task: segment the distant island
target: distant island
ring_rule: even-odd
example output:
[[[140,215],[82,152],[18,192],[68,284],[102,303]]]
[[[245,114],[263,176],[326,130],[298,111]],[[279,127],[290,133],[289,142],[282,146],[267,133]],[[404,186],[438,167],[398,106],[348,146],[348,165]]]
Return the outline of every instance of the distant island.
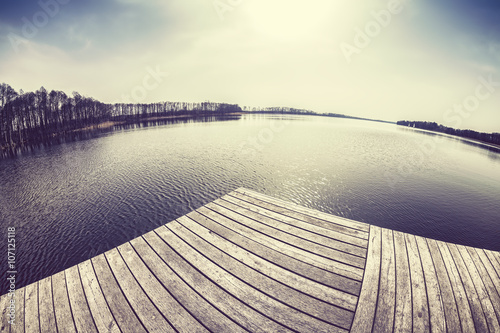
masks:
[[[500,147],[500,133],[483,133],[471,130],[462,130],[444,126],[436,123],[437,122],[413,121],[408,121],[397,121],[397,125],[421,129],[442,133],[455,136],[469,139],[481,142],[495,145]]]
[[[351,116],[342,114],[332,113],[319,113],[311,110],[286,107],[275,107],[255,108],[243,107],[242,111],[245,113],[251,113],[274,114],[287,114],[304,115],[308,115],[328,117],[342,118],[371,121],[385,123],[396,124],[393,122],[382,120],[366,118]]]
[[[7,156],[14,155],[22,149],[30,148],[45,144],[56,143],[65,138],[70,137],[83,136],[90,132],[109,129],[119,126],[137,123],[166,121],[190,117],[215,117],[253,113],[290,114],[335,117],[385,122],[384,121],[348,116],[342,114],[330,113],[322,114],[309,110],[286,107],[271,107],[259,108],[246,106],[242,108],[236,104],[205,102],[198,103],[182,102],[134,103],[122,103],[106,104],[76,92],[69,96],[64,92],[53,90],[49,92],[43,87],[34,92],[15,91],[10,85],[3,82],[0,86],[0,156]]]

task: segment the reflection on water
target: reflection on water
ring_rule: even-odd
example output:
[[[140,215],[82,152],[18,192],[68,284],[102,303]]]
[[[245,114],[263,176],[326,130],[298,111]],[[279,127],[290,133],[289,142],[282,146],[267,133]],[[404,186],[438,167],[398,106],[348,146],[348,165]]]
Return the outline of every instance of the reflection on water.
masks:
[[[99,137],[44,147],[11,159],[0,160],[0,223],[4,231],[7,226],[16,226],[17,255],[19,286],[42,278],[96,255],[187,213],[241,186],[326,212],[385,227],[452,242],[499,250],[500,229],[498,199],[500,195],[500,161],[497,153],[480,147],[443,137],[431,146],[432,137],[415,131],[402,131],[395,125],[343,119],[312,117],[246,116],[227,119],[179,119],[159,124],[137,124],[125,126],[112,132],[100,133]],[[2,281],[2,294],[7,289]],[[0,246],[6,244],[3,237]]]
[[[110,126],[93,128],[92,130],[79,130],[61,133],[50,138],[46,138],[43,142],[19,147],[16,149],[11,149],[0,151],[0,158],[16,157],[18,154],[29,153],[55,145],[66,143],[97,138],[117,130],[123,130],[149,127],[162,125],[183,124],[188,124],[192,123],[237,120],[242,116],[238,114],[228,114],[224,115],[204,116],[181,115],[177,116],[158,117],[146,118],[143,119],[134,117],[123,121],[116,121],[114,125]]]

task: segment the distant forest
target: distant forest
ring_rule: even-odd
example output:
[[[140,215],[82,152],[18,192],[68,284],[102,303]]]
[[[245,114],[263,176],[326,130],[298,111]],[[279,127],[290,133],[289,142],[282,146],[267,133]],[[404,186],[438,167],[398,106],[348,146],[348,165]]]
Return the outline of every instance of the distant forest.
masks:
[[[84,130],[97,128],[108,121],[111,126],[115,123],[132,123],[155,117],[163,117],[183,115],[202,116],[210,116],[236,113],[242,111],[238,105],[208,102],[196,103],[174,102],[165,102],[146,104],[134,104],[128,103],[106,104],[75,92],[70,96],[63,92],[53,90],[49,92],[43,87],[34,92],[16,92],[10,85],[4,83],[0,85],[0,155],[12,155],[22,148],[52,141],[56,138],[61,137]]]
[[[198,103],[178,102],[164,102],[144,104],[138,103],[124,103],[106,104],[76,92],[69,96],[64,92],[53,90],[49,92],[43,87],[34,92],[17,92],[8,84],[0,83],[0,156],[14,155],[24,149],[32,148],[41,145],[61,142],[68,138],[75,138],[86,137],[97,130],[111,129],[117,126],[125,126],[149,122],[167,121],[171,118],[186,117],[215,117],[235,114],[250,113],[311,115],[375,121],[385,122],[385,121],[362,118],[333,113],[317,113],[310,110],[287,107],[252,107],[246,106],[242,108],[236,104],[205,102]]]
[[[398,125],[423,129],[447,134],[466,138],[481,141],[487,143],[493,144],[500,145],[500,133],[481,133],[476,131],[470,130],[461,130],[448,127],[438,124],[434,122],[412,121],[398,121],[397,124]]]

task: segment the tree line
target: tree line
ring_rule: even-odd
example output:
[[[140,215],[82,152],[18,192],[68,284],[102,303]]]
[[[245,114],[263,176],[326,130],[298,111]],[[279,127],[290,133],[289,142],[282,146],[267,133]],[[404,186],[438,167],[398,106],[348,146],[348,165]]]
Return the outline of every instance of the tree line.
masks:
[[[244,106],[242,110],[245,112],[264,113],[279,114],[277,113],[304,115],[322,115],[310,110],[305,109],[301,109],[290,107],[254,107]]]
[[[187,114],[195,116],[220,115],[242,111],[238,105],[232,104],[207,102],[197,103],[175,102],[165,102],[145,104],[120,103],[110,104],[103,103],[90,97],[83,96],[77,92],[73,92],[71,97],[62,91],[53,90],[49,92],[43,87],[34,92],[15,91],[11,86],[5,83],[0,83],[0,155],[13,154],[25,147],[47,142],[59,137],[94,127],[108,121],[125,123],[136,122],[152,117],[162,117]]]
[[[387,121],[374,119],[351,116],[342,114],[334,113],[319,113],[311,110],[305,109],[301,109],[289,107],[267,107],[261,108],[244,106],[242,109],[245,112],[259,113],[270,114],[280,114],[303,115],[307,115],[327,117],[341,118],[361,120],[371,121],[394,124],[394,122]]]
[[[500,145],[500,133],[484,133],[471,130],[464,130],[456,129],[438,124],[434,122],[416,121],[398,121],[396,125],[411,127],[428,130],[471,139],[493,144]]]

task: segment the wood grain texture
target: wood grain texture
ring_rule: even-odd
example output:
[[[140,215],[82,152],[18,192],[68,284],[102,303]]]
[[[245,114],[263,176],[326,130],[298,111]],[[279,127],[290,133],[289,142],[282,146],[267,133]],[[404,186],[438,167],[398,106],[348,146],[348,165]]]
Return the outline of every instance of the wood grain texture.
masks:
[[[426,287],[423,270],[416,240],[414,235],[405,234],[406,240],[409,264],[412,290],[412,306],[413,326],[413,330],[419,332],[430,332],[429,314]]]
[[[251,228],[268,235],[272,235],[272,237],[299,248],[327,258],[359,268],[363,269],[365,264],[365,259],[361,257],[348,253],[330,248],[319,242],[313,241],[315,234],[310,235],[306,235],[299,229],[255,213],[223,200],[216,200],[213,203],[222,207],[222,212],[227,211],[231,211],[247,218],[244,219],[241,218],[237,221],[240,221]],[[350,246],[354,249],[364,250],[362,247]]]
[[[429,309],[430,332],[446,332],[446,320],[442,297],[442,293],[439,284],[436,271],[426,239],[420,236],[416,236],[417,245],[423,269]]]
[[[145,292],[161,313],[168,314],[169,321],[176,330],[180,332],[208,332],[208,330],[189,313],[162,285],[143,262],[130,243],[126,243],[118,247],[120,253],[130,270]]]
[[[259,223],[253,220],[217,205],[211,203],[204,206],[209,209],[200,208],[199,211],[207,216],[215,218],[224,219],[226,226],[230,226],[232,229],[249,238],[256,240],[262,244],[305,262],[337,274],[359,281],[362,280],[363,270],[331,259],[305,250],[299,245],[298,239],[292,236],[287,238],[285,234],[275,230],[269,230],[269,227],[266,228]],[[217,217],[214,212],[219,215]]]
[[[38,281],[25,287],[25,332],[29,333],[32,332],[40,332],[40,324],[38,302]]]
[[[468,250],[476,265],[480,271],[481,275],[486,286],[487,286],[489,295],[495,309],[496,314],[499,321],[500,321],[500,279],[492,267],[491,263],[482,249],[477,249],[468,247]]]
[[[497,251],[496,253],[492,251],[488,250],[484,250],[485,253],[489,260],[495,271],[497,276],[500,277],[500,256]]]
[[[78,332],[83,332],[88,333],[97,331],[95,324],[88,305],[79,273],[78,266],[73,266],[65,271],[66,285],[74,322]]]
[[[12,297],[8,293],[3,295],[0,298],[0,312],[1,316],[0,321],[0,332],[9,332],[11,324],[11,323],[8,322],[12,319],[9,316],[11,312],[10,309],[11,301]],[[14,325],[18,323],[15,317],[15,310],[13,310],[14,316],[14,320],[13,318],[12,322]]]
[[[123,293],[116,280],[112,272],[104,255],[101,254],[91,259],[91,261],[101,289],[112,314],[122,332],[138,333],[146,331],[129,304],[129,302]]]
[[[224,292],[202,295],[195,290],[189,283],[195,283],[196,279],[189,275],[173,270],[183,263],[169,263],[161,258],[170,258],[171,252],[167,245],[154,232],[150,232],[139,238],[132,240],[131,244],[137,252],[146,265],[162,284],[185,308],[191,314],[210,331],[221,332],[244,332],[245,330],[235,322],[228,317],[226,313],[222,312],[224,306],[215,307],[212,303],[216,303],[224,299]]]
[[[472,278],[458,249],[458,247],[454,244],[447,244],[449,249],[457,268],[458,273],[460,276],[471,310],[473,318],[476,331],[483,332],[488,331],[488,327],[487,323],[478,294],[475,288],[473,283]]]
[[[88,306],[92,314],[93,320],[98,331],[101,332],[121,332],[106,301],[94,270],[94,269],[90,259],[79,264],[78,266],[82,283]]]
[[[318,300],[269,278],[262,274],[243,264],[200,237],[194,234],[177,222],[173,222],[168,224],[168,228],[187,243],[214,263],[226,271],[254,288],[259,292],[267,295],[277,300],[286,305],[291,306],[310,316],[323,320],[349,330],[352,320],[353,312],[332,305]],[[289,318],[293,316],[293,312],[286,308]]]
[[[463,332],[474,332],[475,328],[471,310],[464,287],[461,280],[459,272],[448,246],[448,244],[440,241],[436,241],[438,246],[446,268],[450,280],[458,310],[462,329]]]
[[[41,332],[46,332],[48,333],[57,332],[57,328],[55,318],[52,295],[52,279],[50,276],[44,279],[43,279],[38,282],[39,286],[38,287],[39,293],[38,297],[39,305],[39,312],[40,328]]]
[[[70,333],[72,332],[76,332],[75,324],[74,323],[67,291],[65,274],[64,270],[52,276],[52,286],[54,309],[58,332],[66,332]]]
[[[442,300],[446,327],[449,332],[461,332],[462,330],[457,305],[448,273],[442,256],[436,241],[428,239],[427,242],[436,273]],[[432,311],[431,313],[431,321],[432,319]]]
[[[181,224],[188,229],[211,243],[221,250],[244,264],[269,277],[303,293],[348,310],[354,311],[358,298],[355,296],[326,286],[306,278],[291,271],[283,268],[240,247],[185,216],[176,220]]]
[[[239,203],[248,206],[248,204],[265,209],[265,213],[282,221],[308,229],[319,230],[327,229],[320,233],[332,238],[343,242],[347,244],[353,244],[362,248],[366,248],[368,243],[368,228],[362,231],[348,228],[312,216],[301,213],[289,206],[282,205],[280,206],[261,199],[236,192],[233,192],[222,198],[226,200],[238,200]]]
[[[172,326],[158,310],[144,292],[137,280],[136,281],[120,254],[117,248],[105,252],[105,256],[119,285],[131,307],[144,327],[147,332],[175,332]],[[137,329],[138,332],[142,330]]]
[[[17,290],[16,290],[14,298],[15,299],[16,309],[16,321],[15,325],[11,325],[10,328],[10,332],[13,333],[20,333],[25,331],[25,294],[26,288],[22,288]]]
[[[273,210],[287,216],[295,217],[307,222],[314,224],[319,225],[331,230],[338,231],[347,235],[367,239],[367,232],[369,231],[369,227],[367,224],[335,216],[311,209],[264,195],[259,193],[244,189],[239,189],[234,191],[269,203],[274,207]]]
[[[396,304],[395,313],[394,330],[397,332],[407,332],[412,331],[412,324],[413,320],[412,315],[412,289],[410,277],[410,271],[407,250],[405,236],[402,232],[394,231],[395,256],[396,258]]]
[[[275,264],[311,280],[354,295],[359,295],[361,287],[361,283],[343,276],[337,275],[312,265],[303,262],[293,257],[288,256],[277,250],[268,247],[254,240],[244,236],[233,230],[225,226],[223,219],[215,221],[195,211],[185,215],[219,235],[243,248],[248,251]]]
[[[395,302],[396,289],[395,262],[394,242],[392,230],[386,229],[382,229],[382,246],[381,261],[380,276],[379,293],[373,332],[392,332],[394,324]]]
[[[375,315],[379,290],[380,267],[381,263],[382,241],[382,235],[381,228],[374,226],[370,226],[370,232],[368,250],[368,255],[363,284],[357,308],[352,326],[352,332],[370,332],[372,331]]]
[[[210,303],[216,305],[223,313],[243,327],[248,330],[261,332],[286,330],[286,328],[264,316],[243,302],[229,291],[219,287],[221,281],[211,279],[194,267],[169,245],[168,240],[173,239],[172,233],[165,227],[161,227],[155,230],[156,237],[148,233],[146,239],[160,255],[164,261],[168,262],[176,273],[194,289],[200,294],[204,295]],[[225,277],[229,283],[236,281],[229,277]]]
[[[342,251],[359,257],[366,258],[366,252],[367,242],[366,238],[348,237],[341,233],[337,232],[294,218],[286,216],[265,208],[266,204],[260,201],[247,197],[243,200],[232,195],[227,195],[222,197],[220,201],[230,203],[246,210],[246,215],[267,224],[288,232],[303,236],[307,239],[312,240],[318,243],[336,250]]]
[[[480,304],[481,306],[490,332],[500,332],[500,326],[496,316],[494,306],[488,292],[486,285],[489,282],[486,274],[483,278],[478,269],[481,263],[480,260],[476,263],[472,258],[466,247],[461,245],[456,245],[456,247],[461,256],[464,263],[469,274]]]
[[[269,331],[274,331],[282,329],[286,327],[301,331],[324,332],[340,332],[341,330],[334,327],[315,318],[309,317],[302,313],[260,292],[253,286],[242,281],[205,257],[195,250],[171,231],[166,228],[161,228],[157,232],[174,250],[210,280],[217,284],[218,287],[225,290],[248,307],[241,307],[240,311],[247,313],[247,317],[253,317],[255,322],[260,322],[259,326]],[[248,310],[253,308],[255,312]]]

